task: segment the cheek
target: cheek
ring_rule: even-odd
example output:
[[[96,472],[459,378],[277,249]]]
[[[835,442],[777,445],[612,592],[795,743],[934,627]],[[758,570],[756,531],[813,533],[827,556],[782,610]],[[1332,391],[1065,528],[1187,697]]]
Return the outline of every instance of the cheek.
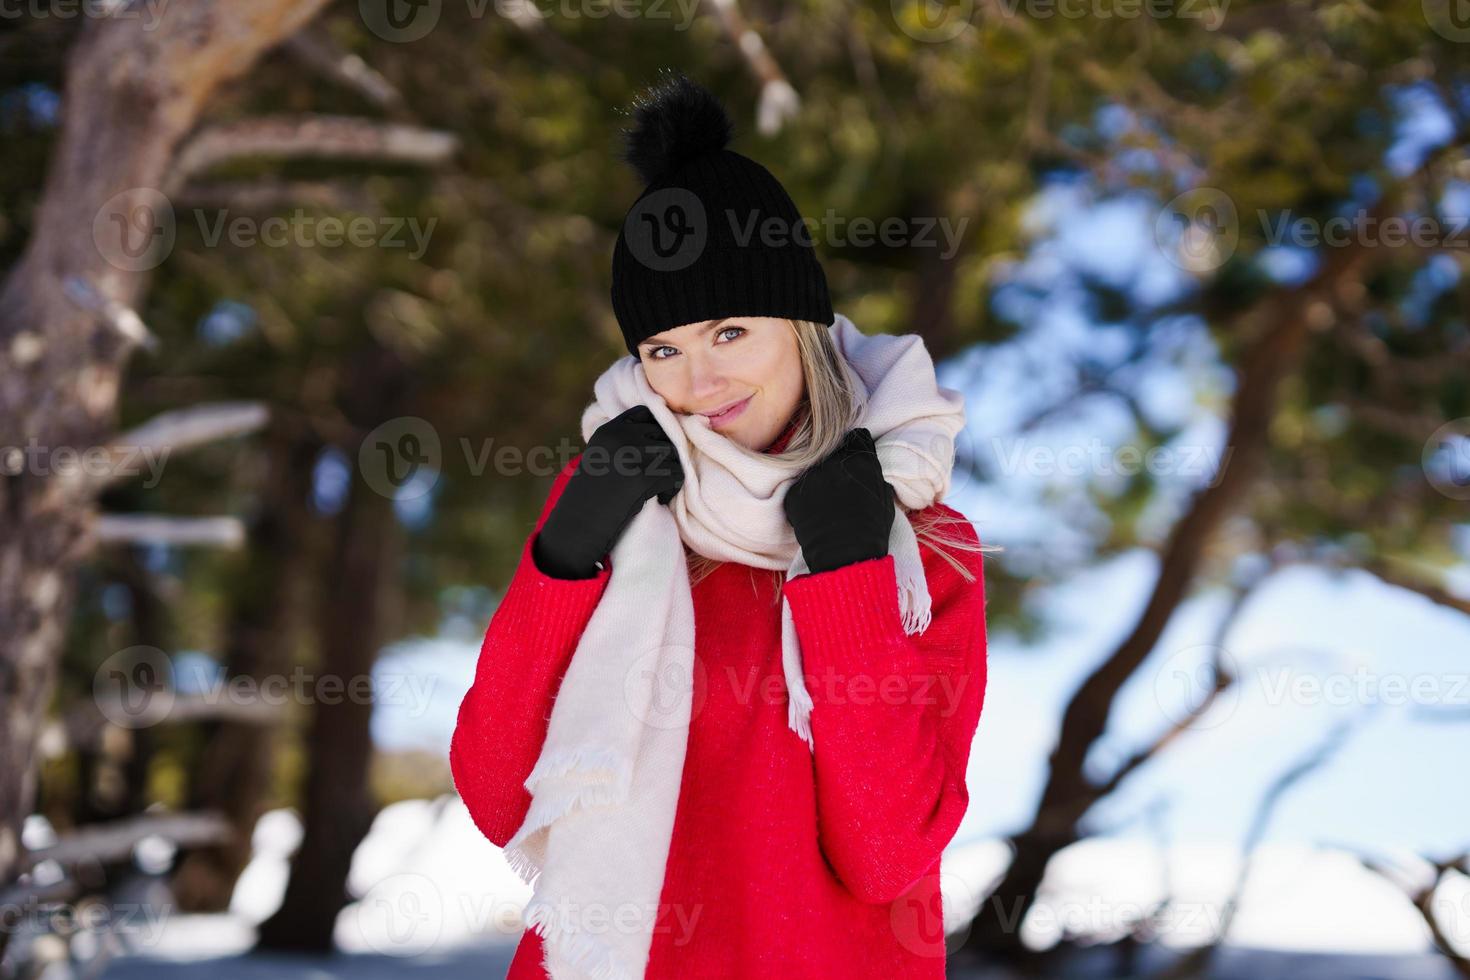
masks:
[[[683,386],[678,382],[676,372],[660,370],[659,366],[651,366],[650,362],[644,361],[645,375],[651,388],[671,406],[677,406],[686,402]]]
[[[779,362],[772,365],[768,377],[774,379],[773,390],[783,402],[794,402],[800,399],[804,385],[804,378],[798,353],[794,350],[789,353],[783,353]]]

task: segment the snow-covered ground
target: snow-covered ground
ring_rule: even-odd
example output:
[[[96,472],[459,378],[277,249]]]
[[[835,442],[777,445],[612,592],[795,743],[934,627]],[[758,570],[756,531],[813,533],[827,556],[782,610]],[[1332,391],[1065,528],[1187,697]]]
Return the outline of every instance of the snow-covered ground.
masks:
[[[457,797],[448,794],[436,800],[400,802],[384,809],[355,856],[349,887],[359,899],[342,912],[336,929],[341,954],[326,959],[248,955],[254,929],[279,903],[300,828],[293,813],[275,810],[261,819],[254,838],[256,856],[240,881],[228,915],[164,915],[126,937],[133,951],[103,973],[104,980],[167,980],[208,976],[212,980],[371,978],[431,973],[438,980],[492,980],[505,974],[522,928],[521,911],[531,892],[510,870],[498,849],[479,834]],[[1229,942],[1213,966],[1212,977],[1291,977],[1451,979],[1455,972],[1431,949],[1423,922],[1391,883],[1363,869],[1350,854],[1296,846],[1272,845],[1258,851]],[[1213,935],[1239,870],[1239,856],[1225,848],[1175,848],[1166,855],[1135,840],[1095,840],[1076,846],[1057,858],[1044,905],[1028,921],[1027,938],[1044,945],[1062,928],[1106,938],[1166,893],[1175,896],[1171,911],[1161,922],[1161,944],[1183,950]],[[946,854],[941,875],[950,932],[961,926],[1006,858],[1003,846],[993,840],[956,847]],[[1447,926],[1470,938],[1470,890],[1463,889],[1439,896]],[[1099,954],[1066,973],[1070,976],[1112,976],[1112,954]],[[1144,960],[1158,962],[1165,949]]]

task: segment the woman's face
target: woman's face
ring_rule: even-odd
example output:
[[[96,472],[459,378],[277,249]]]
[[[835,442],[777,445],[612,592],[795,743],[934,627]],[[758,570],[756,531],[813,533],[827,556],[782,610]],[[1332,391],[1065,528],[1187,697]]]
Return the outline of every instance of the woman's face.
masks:
[[[676,413],[711,415],[711,428],[733,441],[758,453],[773,442],[791,419],[803,397],[805,383],[793,324],[786,318],[739,316],[688,324],[659,333],[639,343],[639,356],[650,385]],[[715,415],[716,411],[739,402],[732,415]]]

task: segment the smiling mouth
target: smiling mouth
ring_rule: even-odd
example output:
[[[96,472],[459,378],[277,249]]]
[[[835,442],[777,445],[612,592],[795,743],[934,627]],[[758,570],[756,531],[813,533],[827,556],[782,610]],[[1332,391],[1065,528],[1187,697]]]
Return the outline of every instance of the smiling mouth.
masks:
[[[746,396],[746,397],[715,413],[701,413],[714,424],[728,419],[741,412],[753,396]]]

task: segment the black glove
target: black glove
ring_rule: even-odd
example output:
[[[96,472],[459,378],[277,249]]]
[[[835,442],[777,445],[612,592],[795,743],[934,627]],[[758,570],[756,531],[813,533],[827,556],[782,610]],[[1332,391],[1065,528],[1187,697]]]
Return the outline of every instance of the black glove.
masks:
[[[888,554],[888,540],[896,513],[894,489],[884,479],[871,434],[866,428],[851,429],[841,444],[825,459],[806,471],[789,487],[782,504],[811,572],[820,572]]]
[[[532,556],[543,573],[561,579],[593,578],[598,572],[598,565],[649,498],[655,496],[666,506],[683,485],[684,474],[675,448],[646,405],[637,405],[600,426],[593,434],[574,471],[534,541]]]

